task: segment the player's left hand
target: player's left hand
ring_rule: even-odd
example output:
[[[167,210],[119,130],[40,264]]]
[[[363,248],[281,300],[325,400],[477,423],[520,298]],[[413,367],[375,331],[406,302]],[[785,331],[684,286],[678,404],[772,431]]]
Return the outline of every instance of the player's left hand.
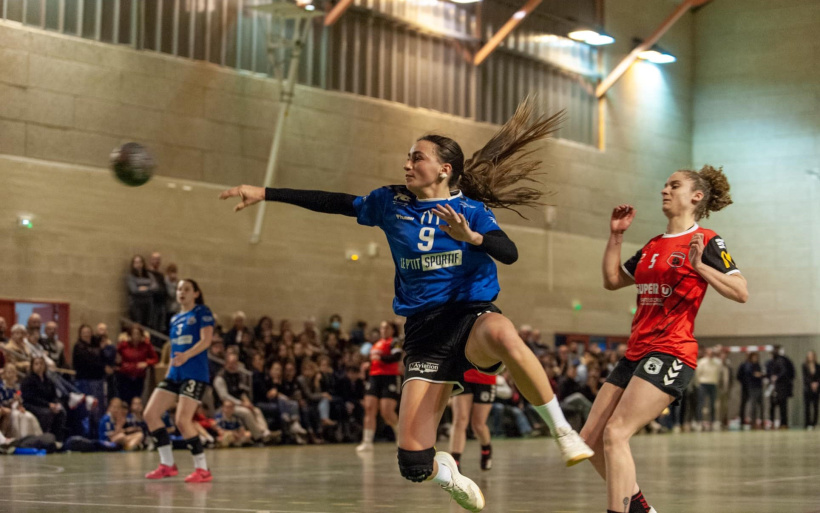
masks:
[[[171,362],[171,366],[179,367],[183,365],[187,362],[189,358],[188,357],[184,352],[180,352],[175,355]]]
[[[456,240],[470,243],[476,245],[480,244],[482,236],[470,229],[469,224],[464,215],[456,212],[450,205],[437,205],[432,209],[432,213],[448,224],[439,226],[440,229]]]
[[[704,241],[704,237],[702,233],[694,233],[689,243],[689,256],[688,254],[689,262],[696,271],[702,262],[702,256],[705,248]]]

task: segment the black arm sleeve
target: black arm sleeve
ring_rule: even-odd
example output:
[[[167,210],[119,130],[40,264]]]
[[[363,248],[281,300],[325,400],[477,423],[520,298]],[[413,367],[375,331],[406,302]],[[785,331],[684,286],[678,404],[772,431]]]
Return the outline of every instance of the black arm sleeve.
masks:
[[[508,265],[517,261],[518,257],[518,252],[515,243],[501,230],[493,230],[483,234],[483,241],[480,247],[490,256],[500,262]]]
[[[402,351],[398,348],[394,348],[391,352],[391,354],[386,356],[382,356],[381,361],[384,363],[394,363],[400,361],[402,358]]]
[[[348,194],[311,190],[301,190],[278,188],[265,188],[265,200],[287,203],[302,207],[314,211],[324,213],[345,215],[356,218],[357,214],[353,206],[356,196]]]

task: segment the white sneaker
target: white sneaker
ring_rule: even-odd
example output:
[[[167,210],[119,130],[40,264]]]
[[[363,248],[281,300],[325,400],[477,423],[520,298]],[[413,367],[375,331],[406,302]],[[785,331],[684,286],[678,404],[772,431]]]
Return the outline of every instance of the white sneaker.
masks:
[[[485,499],[479,487],[470,479],[460,474],[458,467],[453,457],[449,454],[445,452],[437,452],[435,456],[435,460],[440,465],[448,467],[451,473],[451,480],[449,484],[441,485],[460,506],[465,509],[472,512],[479,512],[485,507]]]
[[[557,435],[555,439],[559,447],[563,459],[568,467],[579,463],[593,456],[594,452],[572,428],[568,427],[556,429]]]
[[[357,446],[356,449],[357,452],[372,452],[374,449],[374,444],[371,442],[363,442]]]
[[[68,405],[71,410],[75,409],[86,397],[85,395],[80,393],[70,392],[69,395]]]
[[[299,435],[306,435],[307,431],[302,427],[298,420],[294,420],[291,424],[290,426],[290,430],[292,434]]]
[[[656,513],[658,512],[654,509],[655,508],[650,506],[650,508],[649,513]]]

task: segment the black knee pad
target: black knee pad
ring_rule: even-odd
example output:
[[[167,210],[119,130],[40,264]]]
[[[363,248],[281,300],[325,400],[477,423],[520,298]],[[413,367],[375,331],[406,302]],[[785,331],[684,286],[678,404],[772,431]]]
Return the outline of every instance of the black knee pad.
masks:
[[[423,482],[433,473],[434,459],[436,452],[434,448],[418,451],[410,451],[398,448],[398,462],[401,475],[408,480],[415,482]]]

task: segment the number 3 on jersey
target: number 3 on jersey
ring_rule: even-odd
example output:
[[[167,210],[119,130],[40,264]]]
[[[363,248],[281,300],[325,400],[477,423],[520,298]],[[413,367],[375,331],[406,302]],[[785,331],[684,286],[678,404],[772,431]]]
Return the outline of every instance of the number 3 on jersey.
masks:
[[[432,249],[434,241],[435,227],[424,227],[420,229],[419,237],[422,242],[417,243],[418,249],[422,251],[428,251]]]

